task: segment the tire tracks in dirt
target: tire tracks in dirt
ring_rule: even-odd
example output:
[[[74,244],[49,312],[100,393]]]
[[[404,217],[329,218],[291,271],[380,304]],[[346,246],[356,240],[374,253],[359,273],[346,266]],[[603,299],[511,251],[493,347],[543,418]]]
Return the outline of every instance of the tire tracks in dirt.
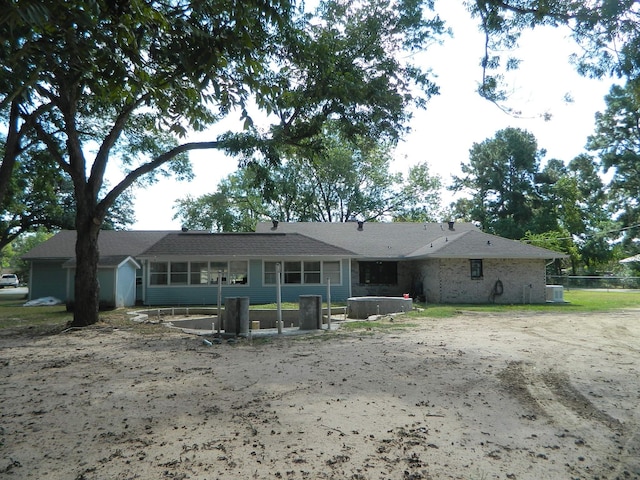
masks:
[[[566,374],[547,369],[539,372],[533,364],[519,361],[508,362],[506,368],[499,373],[498,377],[504,389],[518,400],[527,411],[522,416],[534,421],[543,418],[559,428],[558,437],[565,438],[573,438],[576,446],[583,447],[585,453],[578,456],[578,462],[574,465],[566,464],[567,468],[574,474],[579,473],[594,478],[620,478],[640,478],[640,431],[637,425],[624,424],[606,412],[598,408],[571,383],[571,379]],[[589,452],[597,453],[600,460],[599,464],[591,463],[589,459]],[[599,435],[603,426],[610,432],[605,436]]]

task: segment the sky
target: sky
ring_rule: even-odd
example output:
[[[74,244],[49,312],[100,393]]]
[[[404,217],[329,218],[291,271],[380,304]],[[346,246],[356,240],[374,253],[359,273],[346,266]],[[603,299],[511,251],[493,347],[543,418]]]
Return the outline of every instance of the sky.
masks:
[[[453,37],[445,39],[443,45],[431,45],[414,60],[432,69],[441,93],[430,100],[425,110],[416,111],[410,125],[412,130],[398,146],[394,154],[393,170],[403,172],[413,165],[427,161],[431,173],[439,175],[446,187],[451,181],[452,175],[459,175],[461,163],[467,163],[472,145],[493,137],[497,131],[510,127],[525,129],[537,137],[538,147],[547,151],[543,161],[556,158],[567,162],[583,152],[587,138],[594,130],[594,114],[605,109],[604,97],[613,83],[612,79],[594,80],[579,76],[568,60],[570,54],[579,51],[566,30],[545,27],[523,33],[516,56],[522,59],[521,67],[508,77],[510,97],[506,105],[523,113],[517,118],[506,113],[477,94],[477,86],[482,74],[479,62],[482,56],[484,39],[460,2],[448,0],[436,3],[436,10],[453,30]],[[143,190],[136,190],[134,208],[137,221],[129,228],[137,230],[181,229],[180,221],[173,219],[175,201],[189,196],[196,197],[215,191],[218,181],[237,170],[237,160],[216,151],[201,151],[190,153],[195,179],[189,182],[179,182],[173,179],[165,179]],[[188,140],[213,140],[216,134],[236,125],[236,120],[231,120],[192,137]],[[451,201],[450,193],[443,192],[443,203]],[[543,117],[546,112],[552,116],[547,122]],[[565,101],[569,95],[573,102]]]

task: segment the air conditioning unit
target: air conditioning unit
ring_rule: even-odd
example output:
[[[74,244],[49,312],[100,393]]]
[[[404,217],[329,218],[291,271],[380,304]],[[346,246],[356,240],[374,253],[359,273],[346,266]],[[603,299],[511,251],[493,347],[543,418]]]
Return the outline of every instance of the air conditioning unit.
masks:
[[[551,303],[565,303],[563,296],[563,285],[546,285],[545,294],[546,292],[546,302]]]

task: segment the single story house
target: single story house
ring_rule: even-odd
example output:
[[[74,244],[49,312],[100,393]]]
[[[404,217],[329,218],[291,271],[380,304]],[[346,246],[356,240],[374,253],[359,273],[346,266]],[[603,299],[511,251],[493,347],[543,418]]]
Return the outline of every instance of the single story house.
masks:
[[[287,223],[274,221],[259,224],[254,233],[213,233],[198,231],[102,231],[99,238],[101,302],[118,307],[137,303],[147,305],[215,305],[219,297],[249,297],[252,304],[271,303],[277,299],[277,271],[281,270],[280,289],[282,301],[297,301],[300,295],[321,295],[325,298],[330,284],[332,301],[343,301],[352,296],[398,296],[409,294],[414,298],[433,303],[545,303],[546,264],[563,254],[483,233],[471,223]],[[30,297],[55,296],[67,302],[73,301],[75,231],[62,231],[22,257],[31,262]]]
[[[356,253],[351,262],[351,296],[398,296],[408,293],[412,297],[432,303],[546,303],[546,264],[557,258],[567,258],[564,254],[481,232],[474,224],[459,222],[435,223],[412,223],[408,222],[384,223],[349,222],[344,223],[287,223],[274,221],[259,223],[256,232],[296,232]]]

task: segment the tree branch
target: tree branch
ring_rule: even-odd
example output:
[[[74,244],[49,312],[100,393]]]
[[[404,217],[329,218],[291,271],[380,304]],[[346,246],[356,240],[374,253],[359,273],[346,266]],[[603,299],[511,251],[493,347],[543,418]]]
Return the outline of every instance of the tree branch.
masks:
[[[123,130],[133,111],[150,97],[150,93],[147,92],[122,110],[118,115],[114,124],[100,146],[93,163],[89,179],[89,183],[95,188],[96,184],[101,184],[106,170],[110,152]]]
[[[174,148],[157,157],[153,160],[144,164],[130,172],[121,182],[111,189],[98,205],[99,217],[103,218],[109,208],[121,194],[139,178],[173,159],[180,154],[193,150],[220,149],[225,146],[225,142],[214,141],[209,142],[192,142],[181,145]]]

